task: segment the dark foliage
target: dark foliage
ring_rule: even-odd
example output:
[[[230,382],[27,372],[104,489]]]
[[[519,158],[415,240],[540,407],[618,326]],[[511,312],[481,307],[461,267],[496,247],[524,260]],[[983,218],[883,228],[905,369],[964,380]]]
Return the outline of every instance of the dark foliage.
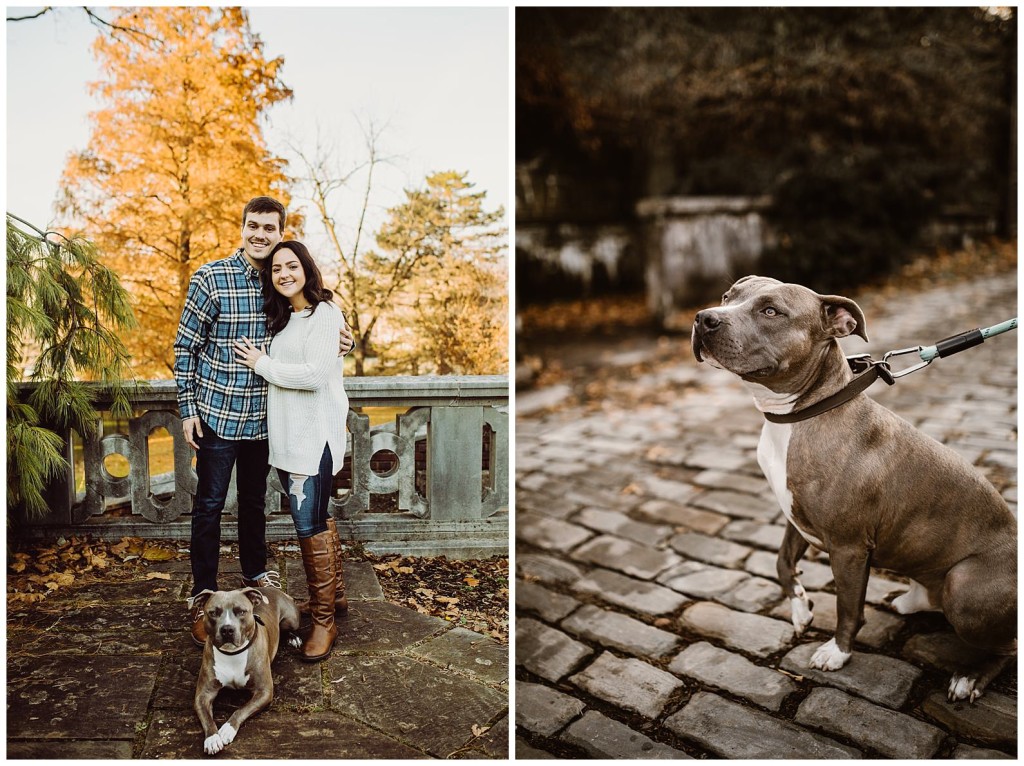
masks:
[[[813,272],[848,273],[856,280],[902,263],[925,224],[939,214],[968,210],[972,216],[998,224],[1004,234],[1015,223],[1013,118],[1016,86],[1016,9],[944,8],[533,8],[516,9],[517,159],[537,173],[591,178],[597,168],[626,190],[629,200],[652,195],[773,195],[777,204],[771,214],[781,236],[771,264],[792,279]],[[526,214],[562,216],[567,212],[553,207]]]

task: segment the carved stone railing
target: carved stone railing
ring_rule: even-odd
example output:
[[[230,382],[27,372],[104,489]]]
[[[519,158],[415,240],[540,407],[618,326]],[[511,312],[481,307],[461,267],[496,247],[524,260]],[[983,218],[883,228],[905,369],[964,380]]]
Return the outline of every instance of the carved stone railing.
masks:
[[[343,537],[363,542],[369,550],[421,555],[482,556],[508,552],[509,446],[508,379],[494,376],[346,378],[345,386],[351,403],[347,424],[349,442],[345,467],[336,478],[330,507]],[[46,488],[50,513],[40,520],[19,519],[17,532],[31,536],[84,533],[106,538],[126,535],[184,539],[189,537],[192,500],[197,485],[192,448],[185,443],[180,425],[174,381],[152,381],[133,400],[134,415],[123,428],[105,432],[101,421],[92,437],[84,440],[76,433],[65,433],[66,458],[72,468]],[[294,529],[275,471],[271,471],[267,497],[267,540],[294,539]],[[151,474],[150,444],[154,431],[163,428],[173,441],[173,472]],[[237,539],[237,504],[232,487],[222,521],[222,541]],[[365,408],[384,407],[400,410],[392,422],[371,427]],[[127,459],[127,476],[116,476],[107,466],[111,454]],[[75,471],[74,442],[81,442],[79,465],[84,467],[84,490]],[[97,409],[104,410],[111,403],[97,387]],[[21,384],[21,395],[27,395],[32,385]]]

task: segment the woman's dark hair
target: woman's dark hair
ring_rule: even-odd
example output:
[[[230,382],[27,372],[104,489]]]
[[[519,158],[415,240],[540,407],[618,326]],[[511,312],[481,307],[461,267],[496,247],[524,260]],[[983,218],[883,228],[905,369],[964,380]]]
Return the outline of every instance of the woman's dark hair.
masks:
[[[303,295],[310,304],[310,312],[315,311],[318,303],[332,300],[333,292],[324,287],[321,273],[307,248],[298,240],[281,241],[274,249],[261,271],[261,280],[264,298],[263,310],[267,317],[268,331],[274,335],[286,327],[293,312],[290,301],[275,290],[272,279],[273,260],[277,252],[283,249],[288,249],[296,255],[303,269],[305,280]]]

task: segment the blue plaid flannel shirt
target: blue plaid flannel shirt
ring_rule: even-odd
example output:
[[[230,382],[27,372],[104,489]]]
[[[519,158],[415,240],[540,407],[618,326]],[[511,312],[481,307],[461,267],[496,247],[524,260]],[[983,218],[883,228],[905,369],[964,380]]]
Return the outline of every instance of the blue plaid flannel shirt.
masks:
[[[269,339],[258,270],[252,267],[240,249],[231,256],[203,265],[192,276],[174,344],[175,358],[174,370],[181,419],[199,416],[221,438],[234,440],[267,439],[267,385],[265,380],[236,359],[232,343],[245,335],[259,348]]]

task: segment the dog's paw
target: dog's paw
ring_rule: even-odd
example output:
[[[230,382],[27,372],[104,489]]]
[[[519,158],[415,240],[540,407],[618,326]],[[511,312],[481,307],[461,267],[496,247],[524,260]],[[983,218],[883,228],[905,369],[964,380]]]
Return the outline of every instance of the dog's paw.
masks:
[[[811,623],[813,619],[813,613],[811,609],[811,604],[802,586],[797,585],[795,591],[797,595],[790,599],[791,611],[791,618],[794,628],[796,636],[801,636],[806,629]]]
[[[890,604],[891,608],[901,615],[906,615],[928,611],[937,611],[936,607],[932,604],[927,590],[917,582],[911,581],[909,590],[893,598]]]
[[[809,667],[813,669],[819,669],[823,671],[831,671],[840,669],[846,664],[852,655],[850,653],[844,652],[838,647],[834,638],[833,638],[818,648],[813,654],[809,663]]]
[[[289,646],[296,649],[301,647],[303,642],[300,636],[294,634],[288,638],[287,642]]]
[[[204,742],[204,752],[208,755],[214,755],[220,752],[224,748],[225,744],[219,732],[206,738]]]
[[[973,704],[977,698],[982,695],[982,690],[976,687],[977,678],[955,674],[951,678],[947,696],[948,701],[953,702],[960,700],[967,699]]]
[[[232,743],[238,731],[228,722],[225,722],[219,730],[218,733],[224,746],[226,746]]]

